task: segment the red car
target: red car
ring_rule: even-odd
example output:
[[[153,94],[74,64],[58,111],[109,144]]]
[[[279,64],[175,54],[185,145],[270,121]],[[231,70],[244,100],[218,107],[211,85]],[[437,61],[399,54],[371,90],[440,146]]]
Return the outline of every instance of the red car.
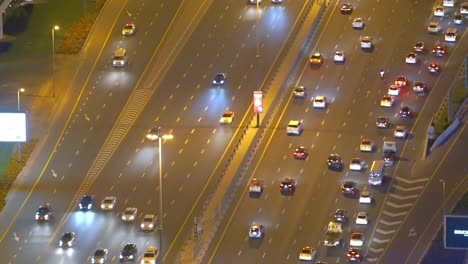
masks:
[[[428,67],[428,71],[431,73],[436,73],[440,72],[440,67],[439,65],[435,63],[431,63]]]
[[[306,159],[308,155],[307,151],[306,151],[305,147],[301,146],[300,146],[296,148],[294,152],[294,158],[297,159]]]
[[[408,83],[408,81],[406,77],[404,76],[398,76],[396,80],[395,79],[394,84],[399,86],[402,87],[406,86]]]

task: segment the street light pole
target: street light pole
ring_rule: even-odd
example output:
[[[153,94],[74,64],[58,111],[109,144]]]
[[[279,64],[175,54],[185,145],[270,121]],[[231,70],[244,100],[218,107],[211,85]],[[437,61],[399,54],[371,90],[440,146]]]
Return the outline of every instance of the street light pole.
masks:
[[[256,90],[259,91],[260,91],[260,65],[259,67],[260,61],[259,63],[260,58],[259,49],[259,17],[260,19],[259,11],[260,13],[259,7],[260,9],[259,3],[260,5],[259,1],[256,1],[256,48],[256,66],[257,70],[256,83]],[[257,118],[256,116],[257,123],[257,127],[259,127],[260,123],[260,113],[257,113]]]
[[[18,88],[17,91],[17,111],[20,112],[20,94],[24,92],[26,90],[23,88]]]
[[[22,93],[26,90],[23,88],[18,88],[17,91],[17,111],[20,112],[20,97],[21,93]],[[18,162],[21,162],[21,142],[18,142],[18,146],[17,144],[18,150]]]
[[[159,151],[158,155],[159,173],[159,211],[158,215],[159,227],[159,244],[160,242],[159,249],[160,263],[162,263],[164,254],[162,252],[162,243],[163,237],[162,239],[163,221],[163,184],[162,180],[163,176],[162,171],[162,140],[168,140],[173,139],[173,134],[164,134],[166,135],[161,134],[161,127],[156,128],[154,126],[146,136],[147,139],[153,141],[158,140],[158,145]]]
[[[442,203],[443,211],[443,216],[444,218],[445,210],[445,197],[446,197],[445,193],[446,191],[445,180],[441,179],[440,178],[440,182],[442,183],[442,194],[443,198],[442,196],[443,200],[442,198],[443,205]]]
[[[158,148],[159,164],[159,227],[160,233],[159,231],[160,252],[160,262],[161,264],[163,260],[162,245],[163,217],[163,195],[162,174],[162,150],[161,145],[162,147],[161,127],[158,127],[158,144],[159,150]]]
[[[52,85],[53,97],[55,97],[55,31],[60,29],[58,25],[54,25],[51,30],[52,42]]]

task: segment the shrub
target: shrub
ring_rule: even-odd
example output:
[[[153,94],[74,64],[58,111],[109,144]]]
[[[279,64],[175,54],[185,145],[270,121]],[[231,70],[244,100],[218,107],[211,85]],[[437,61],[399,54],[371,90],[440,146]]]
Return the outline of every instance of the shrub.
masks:
[[[16,158],[18,154],[16,151],[13,156],[13,157],[10,161],[5,173],[5,175],[0,181],[0,212],[6,204],[6,197],[14,182],[24,167],[26,163],[31,155],[38,141],[37,139],[31,139],[30,141],[21,145],[21,162]]]

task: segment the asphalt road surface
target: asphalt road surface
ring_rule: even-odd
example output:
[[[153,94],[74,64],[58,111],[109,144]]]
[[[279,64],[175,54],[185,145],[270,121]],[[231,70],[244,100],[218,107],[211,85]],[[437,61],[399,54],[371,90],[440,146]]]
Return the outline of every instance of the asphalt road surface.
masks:
[[[264,180],[265,188],[260,198],[256,199],[249,197],[247,188],[221,233],[219,242],[208,256],[208,263],[296,263],[302,246],[317,247],[319,260],[329,263],[344,263],[351,231],[365,232],[368,241],[375,237],[379,240],[376,230],[377,217],[383,214],[381,210],[383,202],[396,176],[404,179],[410,174],[411,164],[420,159],[427,126],[462,62],[462,56],[449,56],[464,46],[457,43],[448,46],[448,55],[442,58],[436,58],[430,53],[433,43],[443,38],[442,34],[429,35],[426,30],[432,15],[432,5],[419,5],[409,2],[386,2],[375,3],[352,2],[355,8],[351,15],[341,15],[337,6],[330,6],[331,16],[326,19],[314,51],[323,52],[325,60],[322,66],[305,66],[298,84],[308,87],[308,96],[305,100],[289,98],[264,147],[264,151],[252,171],[251,176]],[[387,168],[383,186],[369,187],[367,181],[369,169],[363,172],[348,172],[349,161],[354,157],[362,157],[370,167],[372,160],[381,160],[383,140],[397,141],[398,149],[398,164]],[[322,246],[326,226],[336,208],[343,208],[348,211],[349,221],[344,227],[343,245],[334,249]],[[379,107],[380,100],[397,75],[406,75],[410,81],[410,85],[403,89],[392,108]],[[357,182],[358,191],[369,190],[374,194],[374,202],[370,205],[359,204],[357,198],[344,197],[340,191],[340,184],[346,180]],[[415,65],[406,65],[404,60],[416,41],[424,41],[427,46],[426,51],[419,55],[419,62]],[[330,152],[342,155],[345,167],[344,172],[334,172],[327,169],[326,160]],[[296,192],[291,196],[280,195],[279,184],[284,177],[294,177],[297,182]],[[305,131],[298,137],[287,136],[285,128],[291,119],[303,119]],[[266,227],[265,238],[258,240],[248,238],[248,230],[252,223],[262,224]],[[413,81],[428,82],[430,93],[424,97],[416,96],[411,89]],[[374,140],[377,150],[373,153],[359,153],[359,142],[364,137]],[[325,95],[330,102],[326,110],[312,108],[312,96]],[[370,51],[363,51],[359,46],[359,38],[365,35],[373,36],[375,48]],[[405,140],[393,138],[394,125],[406,125],[411,135]],[[304,145],[309,150],[309,158],[304,161],[293,159],[294,147]],[[380,115],[389,116],[393,127],[389,129],[376,129],[375,120]],[[397,115],[401,105],[409,105],[416,113],[414,118],[403,119]],[[367,226],[355,225],[355,214],[360,211],[368,212],[370,221]],[[426,67],[433,60],[441,64],[442,73],[438,75],[428,74]],[[332,61],[335,50],[343,50],[347,58],[344,64],[336,65]],[[355,17],[362,17],[365,22],[364,30],[352,30],[351,23]],[[384,80],[380,80],[379,71],[383,67],[386,72]],[[401,210],[389,214],[407,214],[402,208],[396,208]],[[369,263],[377,261],[378,257],[365,258]],[[365,252],[370,245],[367,241],[361,249]],[[446,22],[451,18],[444,18],[443,28],[447,27]],[[405,167],[399,163],[409,163]]]
[[[164,133],[172,133],[176,139],[164,143],[164,243],[166,251],[172,248],[174,239],[186,239],[177,232],[187,220],[186,216],[191,210],[227,147],[251,101],[252,92],[259,81],[263,81],[292,28],[302,7],[302,3],[288,3],[281,6],[263,5],[259,14],[259,51],[261,55],[260,65],[254,65],[257,43],[255,26],[257,15],[255,7],[215,1],[200,12],[187,16],[188,9],[178,9],[180,4],[188,4],[181,1],[169,4],[160,2],[144,2],[128,4],[120,9],[113,28],[91,73],[76,108],[55,152],[42,173],[32,193],[28,196],[4,233],[0,249],[7,260],[18,264],[34,261],[41,263],[81,263],[89,261],[95,249],[101,247],[109,249],[111,263],[118,260],[119,251],[127,241],[138,244],[139,256],[150,245],[158,247],[158,232],[143,233],[138,228],[143,213],[157,213],[158,201],[156,179],[158,168],[155,162],[157,152],[154,143],[144,141],[145,134],[152,125],[162,125]],[[39,224],[32,220],[37,207],[47,201],[54,208],[54,217],[49,223]],[[122,69],[113,69],[109,59],[116,47],[126,47],[128,54],[128,65]],[[77,233],[77,244],[71,249],[61,250],[58,246],[59,237],[68,230]],[[95,194],[95,210],[83,212],[77,210],[77,202],[84,193]],[[120,219],[121,213],[128,205],[139,208],[138,218],[132,224],[123,224]],[[114,212],[104,213],[97,209],[101,200],[109,194],[118,197]],[[227,107],[237,113],[233,126],[221,127],[218,123],[221,115]],[[226,72],[228,77],[224,88],[211,87],[212,78],[216,72]],[[121,37],[121,27],[130,20],[138,26],[134,36]],[[173,30],[167,36],[165,30],[171,26],[179,11],[191,22],[184,28],[175,20]],[[123,141],[113,141],[113,135],[122,128],[119,124],[132,125],[130,130],[122,132]],[[147,104],[135,122],[128,117],[136,117],[144,104]],[[133,108],[134,99],[141,105]],[[125,104],[127,112],[120,113]],[[165,78],[155,80],[159,75]],[[162,51],[171,50],[171,54]]]

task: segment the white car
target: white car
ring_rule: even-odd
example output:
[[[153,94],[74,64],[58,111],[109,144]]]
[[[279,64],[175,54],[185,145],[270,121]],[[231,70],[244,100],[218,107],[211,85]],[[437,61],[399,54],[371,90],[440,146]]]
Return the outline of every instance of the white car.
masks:
[[[363,139],[361,142],[360,147],[360,151],[367,152],[372,152],[374,148],[374,142],[372,140],[368,139]]]
[[[353,232],[350,239],[350,246],[356,246],[358,247],[363,246],[365,239],[365,234],[363,233],[357,232]]]
[[[400,90],[401,90],[400,86],[393,84],[388,88],[388,95],[394,96],[398,96],[400,94]]]
[[[123,27],[122,31],[122,35],[127,36],[133,35],[135,33],[136,29],[136,27],[134,23],[128,23]]]
[[[365,36],[361,38],[361,42],[360,42],[361,44],[360,45],[362,49],[368,49],[372,48],[372,37],[368,36]]]
[[[143,255],[143,257],[141,263],[142,264],[156,264],[156,261],[159,253],[157,248],[151,246],[149,247],[148,247],[146,251]]]
[[[365,167],[365,161],[360,158],[353,158],[350,163],[349,168],[351,170],[358,171],[362,171]]]
[[[434,21],[430,22],[427,28],[428,32],[432,33],[436,33],[440,31],[440,26],[438,22]]]
[[[232,111],[225,111],[220,119],[220,124],[228,124],[228,125],[232,124],[234,116],[234,112]]]
[[[405,61],[408,64],[416,64],[417,62],[417,55],[414,53],[410,53],[406,56]]]
[[[355,29],[362,29],[364,26],[363,19],[361,18],[356,18],[353,20],[352,27]]]
[[[131,207],[127,207],[129,208],[126,208],[122,215],[121,219],[124,220],[122,221],[130,222],[134,221],[137,215],[137,208]]]
[[[397,138],[406,138],[408,135],[407,128],[404,126],[397,126],[394,131],[394,137]]]
[[[313,101],[313,108],[324,108],[322,109],[326,108],[327,102],[326,97],[324,96],[316,96]]]
[[[336,51],[334,57],[334,62],[341,62],[341,63],[345,61],[345,56],[343,51]]]
[[[392,107],[394,102],[394,96],[388,95],[384,95],[380,102],[380,106],[385,107]]]
[[[369,220],[368,217],[368,213],[366,212],[358,212],[356,216],[356,220],[355,223],[361,225],[367,225]]]
[[[154,230],[156,223],[156,216],[153,214],[145,214],[142,221],[140,226],[141,230],[149,231]]]
[[[249,237],[252,238],[262,238],[264,237],[265,229],[263,225],[256,224],[252,224],[249,230]]]
[[[442,17],[445,16],[445,8],[441,6],[438,6],[434,11],[434,16],[438,17]]]
[[[110,196],[108,196],[104,198],[101,203],[101,209],[105,211],[109,211],[113,210],[116,202],[116,197]]]
[[[461,4],[460,7],[460,13],[463,14],[468,14],[468,2],[465,2]]]
[[[293,94],[295,98],[306,98],[307,96],[306,88],[303,86],[296,86],[293,91]]]
[[[359,199],[359,203],[368,204],[372,203],[373,196],[372,195],[369,191],[362,191]]]
[[[299,259],[302,260],[311,261],[315,259],[317,254],[317,250],[314,248],[307,246],[305,247],[303,247],[299,255]]]
[[[455,0],[443,0],[443,6],[446,7],[454,7],[455,3]]]
[[[290,120],[287,127],[287,135],[299,135],[302,133],[303,127],[303,121],[301,120]]]
[[[455,42],[457,40],[457,36],[458,32],[456,28],[448,28],[445,35],[445,41],[451,42]]]

